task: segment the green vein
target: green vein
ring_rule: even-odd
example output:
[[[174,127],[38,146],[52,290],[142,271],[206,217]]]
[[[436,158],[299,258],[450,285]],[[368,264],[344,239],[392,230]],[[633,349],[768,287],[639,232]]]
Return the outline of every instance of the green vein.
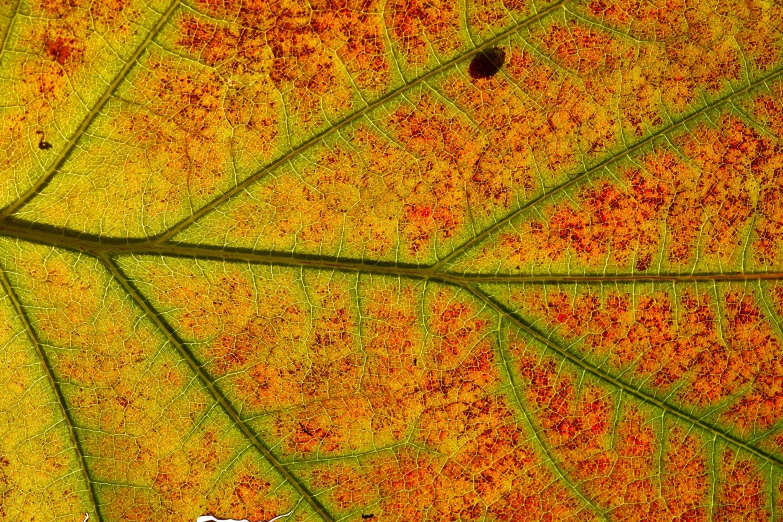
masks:
[[[479,46],[438,66],[424,74],[401,86],[388,92],[371,103],[345,117],[327,129],[307,140],[290,151],[249,176],[233,188],[206,204],[187,218],[174,225],[159,235],[149,238],[159,243],[166,242],[182,230],[208,213],[227,200],[243,191],[247,187],[290,160],[388,102],[395,97],[408,91],[472,56],[492,46],[514,33],[543,18],[570,0],[558,0],[546,9],[510,28],[496,35]]]
[[[503,317],[499,316],[497,337],[498,335],[498,352],[501,360],[503,371],[506,375],[513,395],[513,400],[522,415],[526,424],[536,440],[541,450],[550,462],[560,479],[571,489],[575,492],[578,497],[595,511],[604,520],[608,520],[606,512],[598,507],[594,502],[580,491],[571,481],[567,475],[560,467],[553,457],[549,448],[544,441],[529,415],[518,393],[515,379],[508,360],[500,330]]]
[[[173,0],[167,9],[134,52],[115,78],[111,82],[102,96],[85,117],[56,159],[41,177],[26,191],[16,200],[0,212],[0,219],[4,219],[13,214],[37,195],[40,190],[45,187],[66,161],[82,136],[125,78],[152,41],[180,4],[180,0]]]
[[[679,128],[683,127],[706,113],[732,101],[748,92],[782,74],[783,69],[779,69],[738,90],[726,95],[694,112],[672,124],[665,127],[618,153],[607,158],[595,166],[585,170],[579,174],[565,182],[552,188],[526,203],[479,234],[461,245],[434,265],[433,270],[439,271],[442,267],[486,238],[494,232],[511,221],[522,213],[546,199],[575,185],[587,177],[642,149]]]
[[[296,478],[287,469],[271,452],[264,443],[250,428],[243,420],[228,400],[207,375],[198,363],[183,341],[181,341],[175,332],[158,314],[124,274],[114,261],[103,255],[99,255],[98,259],[105,265],[115,279],[123,288],[133,300],[164,334],[212,396],[243,434],[287,482],[292,485],[318,515],[326,522],[335,522],[324,507],[306,487]]]
[[[557,344],[537,332],[514,314],[506,310],[503,306],[477,287],[467,284],[464,288],[472,293],[503,317],[507,319],[529,336],[542,344],[549,350],[598,379],[611,385],[629,394],[638,400],[664,411],[706,432],[723,439],[727,442],[771,464],[783,469],[783,460],[773,455],[755,447],[720,429],[696,418],[678,408],[650,396],[606,373],[588,362],[578,358]]]
[[[5,53],[16,18],[19,13],[19,9],[21,4],[21,0],[17,0],[16,5],[14,9],[14,13],[8,18],[8,25],[2,39],[2,43],[0,43],[0,61]]]
[[[491,276],[454,274],[446,272],[449,278],[467,283],[525,283],[548,284],[579,283],[628,283],[632,282],[645,283],[665,282],[678,283],[712,281],[743,281],[776,280],[783,279],[783,272],[745,272],[710,273],[658,274],[572,275],[503,275]]]
[[[41,362],[50,385],[54,393],[68,430],[71,443],[78,459],[89,497],[95,512],[95,518],[98,522],[102,522],[103,518],[96,497],[93,487],[93,482],[89,474],[83,449],[76,433],[75,424],[66,405],[65,398],[56,380],[50,363],[35,333],[26,313],[7,278],[4,268],[0,267],[0,285],[9,297],[18,316],[25,330],[26,335],[33,346]]]
[[[680,283],[706,281],[740,281],[783,280],[783,272],[732,272],[720,273],[577,275],[558,274],[536,275],[490,275],[437,272],[430,267],[379,262],[330,256],[316,256],[278,252],[261,252],[244,249],[223,248],[177,243],[154,244],[144,241],[127,242],[103,241],[99,237],[82,235],[66,235],[56,228],[44,229],[35,228],[33,223],[14,221],[0,222],[0,236],[96,255],[156,255],[211,260],[342,271],[445,281],[461,285],[472,283],[531,283],[540,284],[630,282],[665,282]]]
[[[710,451],[710,464],[709,466],[711,483],[709,520],[714,520],[714,510],[716,503],[715,496],[716,498],[716,491],[719,484],[718,472],[719,468],[717,462],[716,456],[717,444],[717,437],[713,434]]]

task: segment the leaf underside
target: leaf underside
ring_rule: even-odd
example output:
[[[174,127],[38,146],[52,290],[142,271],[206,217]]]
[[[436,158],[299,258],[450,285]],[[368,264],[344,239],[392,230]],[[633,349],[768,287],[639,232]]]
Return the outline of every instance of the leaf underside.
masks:
[[[208,0],[10,0],[0,6],[0,357],[0,520],[192,521],[203,514],[226,519],[305,521],[778,520],[783,512],[783,8],[776,0],[644,0],[468,0],[464,2],[405,0],[224,1]]]

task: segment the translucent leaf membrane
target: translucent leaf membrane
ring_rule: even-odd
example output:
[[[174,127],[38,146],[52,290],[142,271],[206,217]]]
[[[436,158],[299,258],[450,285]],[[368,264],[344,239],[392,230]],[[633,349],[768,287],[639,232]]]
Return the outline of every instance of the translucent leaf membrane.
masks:
[[[118,237],[141,237],[158,234],[211,203],[243,179],[260,176],[270,164],[279,163],[324,134],[332,134],[346,122],[357,118],[416,83],[413,79],[440,68],[458,52],[470,49],[459,8],[445,1],[443,8],[402,0],[383,7],[375,1],[348,5],[338,2],[268,4],[207,2],[179,5],[87,131],[50,184],[18,214],[25,219],[96,234]]]
[[[783,103],[781,100],[781,91],[783,84],[779,79],[765,84],[754,90],[750,96],[743,100],[738,109],[743,111],[746,116],[761,126],[761,131],[769,133],[773,138],[780,139],[783,137]]]
[[[0,53],[0,90],[3,94],[0,111],[0,207],[5,207],[27,192],[69,153],[74,137],[99,113],[102,101],[123,77],[127,64],[137,58],[136,53],[151,36],[151,31],[167,7],[166,3],[158,1],[121,0],[100,2],[20,0],[3,4],[0,26],[3,37]]]
[[[99,510],[108,520],[192,520],[206,513],[266,520],[302,504],[295,491],[259,453],[219,406],[164,335],[139,310],[97,260],[63,251],[3,240],[1,248],[3,266],[28,313],[30,324],[40,342],[68,411],[86,466],[98,505],[80,512]],[[29,454],[45,440],[36,441],[34,423],[27,434],[17,426],[3,444],[17,470],[23,458],[27,465],[43,465],[36,473],[26,477],[31,502],[36,489],[42,490],[48,480],[67,494],[50,508],[72,514],[84,500],[84,486],[71,484],[82,476],[69,459],[73,452],[62,439],[64,420],[45,420],[57,410],[41,401],[42,416],[30,420],[45,426],[56,423],[49,433],[38,435],[49,439],[42,453]],[[27,393],[38,391],[48,382],[39,376],[39,384]],[[29,362],[27,369],[40,371],[41,362]],[[12,501],[21,491],[10,491],[7,498]],[[45,454],[55,449],[62,454],[50,457]],[[45,502],[45,491],[39,492],[39,503]],[[21,480],[16,469],[10,480]],[[30,510],[43,509],[31,503]],[[25,409],[28,416],[35,410]]]
[[[321,521],[767,521],[783,514],[783,270],[781,7],[774,2],[582,0],[346,1],[31,2],[10,0],[0,10],[0,264],[0,519],[42,521],[192,521],[203,514],[222,519]]]
[[[726,111],[695,119],[684,129],[673,133],[657,144],[599,170],[580,182],[542,198],[452,263],[448,270],[460,273],[491,274],[635,274],[714,273],[779,270],[783,263],[783,239],[780,216],[783,210],[778,173],[783,165],[783,150],[778,139],[765,132],[739,112]]]
[[[639,41],[659,44],[670,67],[666,69],[645,71],[649,78],[661,78],[667,88],[666,97],[672,100],[682,99],[686,102],[699,96],[699,82],[714,90],[718,84],[714,82],[722,76],[736,78],[744,74],[752,78],[757,78],[775,69],[779,62],[783,32],[781,26],[783,11],[780,6],[757,1],[731,5],[713,0],[692,4],[679,0],[672,2],[653,1],[642,4],[627,1],[579,0],[567,6],[569,10],[601,27],[624,34]],[[579,56],[570,59],[585,62],[585,57]]]
[[[468,237],[481,233],[498,220],[572,178],[579,177],[640,148],[672,125],[703,113],[729,99],[741,95],[740,90],[778,73],[762,60],[753,68],[741,66],[747,41],[720,38],[720,46],[713,45],[718,36],[703,26],[718,22],[703,12],[672,40],[644,40],[595,24],[563,7],[515,32],[498,44],[508,58],[502,72],[490,78],[470,79],[465,61],[426,82],[433,91],[413,89],[367,115],[367,120],[323,144],[324,152],[313,154],[311,168],[298,167],[294,161],[245,190],[175,238],[184,242],[266,250],[280,250],[419,264],[447,254]],[[744,12],[747,19],[729,16],[720,23],[753,25],[753,14]],[[353,187],[339,205],[329,200],[344,192],[343,184]],[[652,263],[653,252],[640,253],[639,266]],[[399,97],[411,103],[417,116],[405,104],[397,105]],[[697,51],[699,37],[710,50]],[[627,262],[628,252],[618,252],[619,262]],[[504,252],[497,254],[505,262],[514,257]],[[367,128],[372,129],[370,148]]]
[[[759,76],[740,68],[741,45],[723,37],[724,49],[709,48],[709,59],[698,55],[700,47],[681,49],[679,59],[666,42],[640,40],[598,26],[559,7],[542,19],[521,19],[511,39],[497,42],[509,48],[509,64],[503,74],[471,82],[465,75],[464,62],[432,62],[405,84],[391,84],[376,101],[363,97],[349,69],[336,67],[340,55],[310,31],[346,31],[335,12],[292,8],[274,14],[288,21],[280,26],[269,26],[270,12],[241,8],[232,14],[222,5],[178,9],[102,115],[84,138],[84,154],[76,154],[63,165],[61,175],[18,215],[23,218],[97,234],[136,237],[161,233],[198,209],[226,199],[220,196],[239,180],[266,177],[270,169],[318,141],[321,128],[344,156],[336,176],[364,188],[364,202],[381,193],[402,201],[376,216],[374,245],[361,249],[384,258],[396,255],[393,246],[405,239],[398,259],[427,259],[433,250],[452,250],[448,243],[476,231],[552,184],[628,147],[676,117],[693,113]],[[344,208],[331,206],[323,195],[338,190],[341,180],[315,173],[301,180],[314,186],[290,194],[289,205],[296,209],[311,202],[299,228],[290,231],[273,216],[270,221],[243,223],[241,236],[228,241],[264,249],[286,248],[305,234],[304,251],[340,249],[340,224],[357,220],[353,213],[372,214],[373,205]],[[396,49],[406,57],[384,56],[391,72],[409,61],[434,45],[424,56],[449,56],[468,44],[436,39],[421,47],[422,32],[412,29],[436,11],[408,9],[391,10],[386,25],[402,32]],[[340,137],[341,118],[349,113],[351,120],[386,130],[374,139],[380,142],[363,162]],[[675,70],[673,60],[697,70],[675,100],[665,78],[634,79],[646,71]],[[248,194],[266,204],[270,185],[282,190],[293,182],[265,180]],[[281,224],[282,244],[257,244],[267,236],[264,228]],[[384,149],[402,147],[414,158],[384,161]],[[208,223],[183,239],[213,242]],[[379,180],[377,163],[396,163],[393,177]],[[243,191],[228,213],[243,214],[236,205],[249,204]],[[369,14],[365,24],[355,30],[380,31]],[[415,93],[422,82],[429,87],[421,100]],[[306,22],[314,15],[329,18],[321,24]],[[453,118],[470,120],[450,129]],[[217,27],[212,15],[228,19]],[[446,32],[443,20],[430,25]],[[423,82],[429,71],[442,73]],[[729,15],[723,23],[742,23]],[[367,167],[374,175],[358,178]],[[303,34],[291,40],[294,27]],[[437,12],[448,19],[449,8]]]
[[[707,284],[582,284],[486,286],[487,290],[526,324],[579,359],[635,389],[641,389],[647,395],[701,420],[752,445],[760,445],[776,455],[781,455],[778,432],[783,414],[778,383],[781,379],[779,360],[782,340],[780,328],[780,293],[778,284],[711,282]]]
[[[682,422],[670,413],[613,390],[590,376],[578,365],[565,363],[540,344],[529,340],[513,328],[508,328],[505,335],[510,362],[518,382],[519,395],[562,468],[568,472],[580,489],[591,495],[611,520],[771,520],[775,496],[772,466],[704,431]]]
[[[122,258],[122,267],[194,352],[194,356],[252,426],[259,431],[282,462],[320,496],[335,519],[358,516],[358,511],[391,520],[458,519],[466,520],[513,519],[523,501],[530,503],[534,513],[559,519],[593,520],[597,514],[585,496],[558,478],[562,477],[515,405],[499,352],[496,315],[467,294],[454,288],[400,279],[330,272],[153,257]],[[232,318],[215,323],[215,317]]]
[[[0,363],[0,499],[0,518],[7,520],[83,520],[86,512],[95,512],[85,478],[80,469],[79,457],[67,427],[66,414],[59,403],[49,372],[30,340],[10,297],[3,290],[0,296],[0,344],[3,348]]]

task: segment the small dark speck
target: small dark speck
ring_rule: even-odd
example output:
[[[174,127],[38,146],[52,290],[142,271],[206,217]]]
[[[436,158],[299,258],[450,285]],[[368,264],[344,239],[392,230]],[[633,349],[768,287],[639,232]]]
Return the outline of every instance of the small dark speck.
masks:
[[[374,518],[374,514],[362,514],[362,519],[369,519]]]
[[[44,135],[43,131],[36,131],[36,133],[40,136],[38,145],[39,149],[43,150],[47,150],[52,148],[52,145],[44,140]]]
[[[492,77],[498,72],[505,62],[505,53],[502,49],[496,48],[490,48],[482,51],[473,57],[469,65],[468,70],[469,75],[474,79],[482,79]]]
[[[303,432],[310,436],[314,436],[313,435],[300,421],[299,424]]]

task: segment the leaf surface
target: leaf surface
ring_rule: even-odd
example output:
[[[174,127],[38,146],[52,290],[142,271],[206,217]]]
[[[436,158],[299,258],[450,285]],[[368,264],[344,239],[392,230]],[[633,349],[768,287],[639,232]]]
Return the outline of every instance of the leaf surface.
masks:
[[[2,132],[0,207],[0,518],[11,520],[194,520],[201,516],[240,520],[521,520],[778,520],[783,489],[783,144],[783,7],[774,2],[640,2],[603,0],[423,2],[417,0],[281,2],[17,0],[0,5]]]

